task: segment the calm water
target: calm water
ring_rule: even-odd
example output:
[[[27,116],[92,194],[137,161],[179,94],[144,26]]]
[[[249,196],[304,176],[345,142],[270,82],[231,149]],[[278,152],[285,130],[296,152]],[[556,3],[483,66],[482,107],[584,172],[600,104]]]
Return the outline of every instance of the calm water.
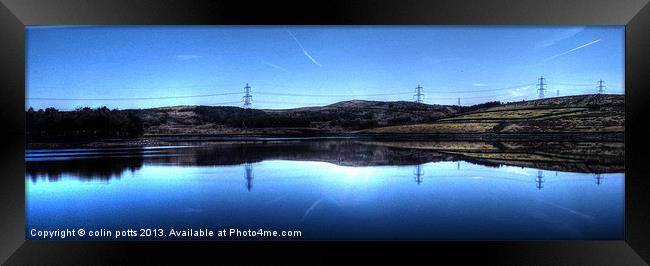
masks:
[[[503,164],[432,150],[394,147],[350,141],[279,141],[277,142],[206,144],[190,147],[30,150],[26,154],[26,230],[28,239],[41,239],[30,235],[30,229],[49,230],[72,228],[119,230],[146,228],[163,228],[165,233],[170,229],[227,229],[302,230],[302,237],[273,239],[624,239],[624,177],[621,166],[598,168],[601,173],[558,171],[557,167],[571,169],[584,167],[580,162],[574,164],[556,163],[554,168],[542,163],[539,169],[516,162]]]

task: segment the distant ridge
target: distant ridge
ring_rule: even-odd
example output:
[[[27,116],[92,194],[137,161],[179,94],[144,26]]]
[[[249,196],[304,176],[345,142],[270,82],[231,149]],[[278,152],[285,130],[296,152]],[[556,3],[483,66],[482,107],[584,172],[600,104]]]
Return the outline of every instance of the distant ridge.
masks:
[[[60,112],[52,108],[47,111],[28,110],[28,125],[34,124],[34,128],[27,128],[33,137],[73,137],[77,134],[91,137],[132,135],[123,132],[142,132],[143,136],[170,135],[253,135],[294,136],[338,134],[430,134],[452,136],[448,134],[514,134],[527,135],[531,138],[540,137],[544,134],[586,134],[615,133],[622,136],[625,122],[624,95],[592,94],[588,95],[567,96],[505,103],[489,102],[470,106],[436,105],[406,101],[382,101],[350,100],[319,106],[288,109],[247,109],[231,106],[176,106],[142,109],[118,110],[84,108],[74,112]],[[111,119],[111,127],[102,127],[105,123],[98,120],[104,115]],[[103,133],[99,134],[92,133],[95,129],[87,129],[90,122]],[[127,131],[123,127],[130,127]]]

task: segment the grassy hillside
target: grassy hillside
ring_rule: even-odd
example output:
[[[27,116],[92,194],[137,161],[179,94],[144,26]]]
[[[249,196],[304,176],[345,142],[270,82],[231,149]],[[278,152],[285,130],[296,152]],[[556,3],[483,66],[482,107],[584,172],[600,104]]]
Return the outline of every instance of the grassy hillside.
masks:
[[[385,134],[438,134],[442,137],[456,136],[451,133],[492,133],[479,135],[484,136],[506,133],[510,136],[531,136],[537,138],[543,133],[561,133],[565,134],[584,133],[624,133],[624,95],[580,95],[510,103],[490,102],[472,106],[455,106],[433,105],[403,101],[390,102],[357,100],[341,102],[325,106],[275,110],[261,109],[244,109],[237,107],[215,106],[182,106],[128,110],[119,110],[80,108],[74,111],[63,112],[52,108],[35,111],[27,110],[27,130],[30,140],[54,138],[125,138],[142,136],[205,134],[217,135],[228,134],[241,134],[314,135],[330,133],[360,134],[378,136]],[[588,134],[587,136],[602,136],[605,134]]]
[[[470,112],[453,114],[433,122],[374,128],[360,131],[366,133],[528,133],[591,132],[624,132],[624,95],[580,95],[518,102],[489,107]]]
[[[273,133],[277,134],[333,132],[337,133],[354,131],[385,126],[432,122],[456,113],[458,107],[452,106],[430,105],[426,104],[402,101],[393,102],[365,101],[356,100],[337,103],[320,107],[310,107],[274,110],[244,109],[236,107],[184,106],[159,108],[139,110],[138,114],[143,121],[145,134],[202,134]]]

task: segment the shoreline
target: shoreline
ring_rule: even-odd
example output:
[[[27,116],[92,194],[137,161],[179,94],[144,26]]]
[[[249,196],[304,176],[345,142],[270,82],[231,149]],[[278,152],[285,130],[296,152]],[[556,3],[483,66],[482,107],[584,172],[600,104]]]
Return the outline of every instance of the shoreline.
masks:
[[[241,141],[245,142],[284,141],[312,141],[335,140],[357,140],[394,141],[466,141],[489,142],[619,142],[625,142],[625,132],[554,132],[552,133],[400,133],[380,134],[362,133],[302,134],[298,135],[284,134],[175,134],[146,135],[138,138],[122,139],[59,139],[27,140],[25,149],[62,148],[85,147],[89,148],[106,147],[162,146],[182,142],[226,142]]]

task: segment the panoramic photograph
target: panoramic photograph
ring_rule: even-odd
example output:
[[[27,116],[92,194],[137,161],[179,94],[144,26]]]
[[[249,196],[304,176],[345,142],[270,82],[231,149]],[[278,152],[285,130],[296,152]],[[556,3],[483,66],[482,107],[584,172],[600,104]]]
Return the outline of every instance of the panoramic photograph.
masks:
[[[26,61],[25,238],[31,240],[515,240],[623,240],[625,220],[625,141],[624,26],[88,26],[27,26],[26,31]]]

